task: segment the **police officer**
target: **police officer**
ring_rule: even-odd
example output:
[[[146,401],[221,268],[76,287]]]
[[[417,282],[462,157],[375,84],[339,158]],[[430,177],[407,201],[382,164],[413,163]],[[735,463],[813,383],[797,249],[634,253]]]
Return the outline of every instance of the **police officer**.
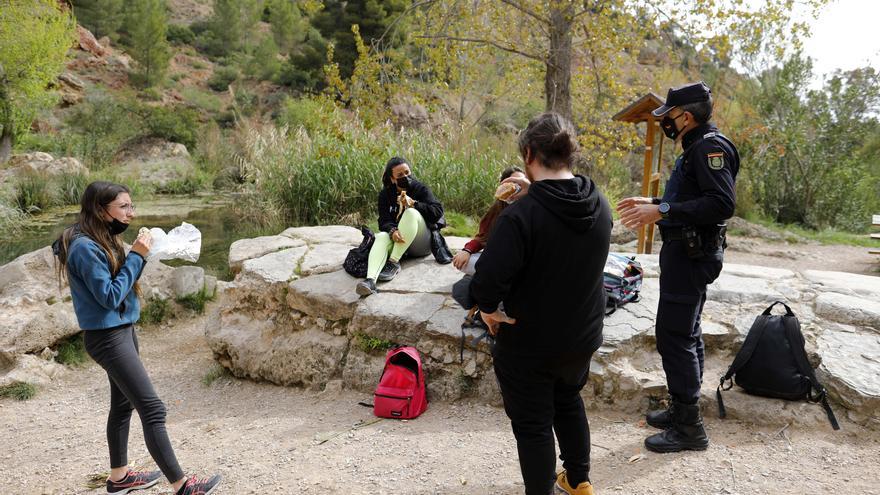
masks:
[[[660,297],[656,321],[656,339],[671,398],[669,409],[647,413],[647,423],[664,431],[646,438],[645,447],[656,452],[675,452],[683,450],[705,450],[709,444],[698,404],[703,373],[704,349],[700,320],[706,297],[706,287],[718,277],[722,268],[726,226],[724,222],[733,215],[735,206],[735,182],[740,163],[737,149],[710,121],[713,111],[711,91],[702,81],[669,89],[665,104],[652,113],[662,119],[660,126],[667,137],[681,143],[683,151],[676,160],[662,198],[631,197],[620,201],[617,206],[621,221],[628,228],[635,229],[654,223],[658,224],[663,243],[660,255]]]

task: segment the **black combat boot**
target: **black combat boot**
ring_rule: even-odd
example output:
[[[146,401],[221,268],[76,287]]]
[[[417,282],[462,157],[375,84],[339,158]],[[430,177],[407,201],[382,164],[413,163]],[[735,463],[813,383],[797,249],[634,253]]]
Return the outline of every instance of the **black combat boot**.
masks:
[[[644,442],[647,449],[654,452],[663,453],[678,452],[684,450],[704,450],[708,447],[709,441],[704,428],[700,410],[698,404],[689,405],[674,401],[670,408],[671,427],[663,432],[648,437]]]
[[[668,429],[672,427],[672,410],[674,406],[674,402],[670,398],[666,409],[649,411],[646,415],[646,421],[649,426],[663,430]]]

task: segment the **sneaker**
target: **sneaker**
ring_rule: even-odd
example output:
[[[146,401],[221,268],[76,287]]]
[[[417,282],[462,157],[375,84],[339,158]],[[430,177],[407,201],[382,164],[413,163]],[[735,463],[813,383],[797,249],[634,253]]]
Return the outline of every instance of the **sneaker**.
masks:
[[[390,281],[400,272],[401,266],[399,262],[395,262],[388,260],[379,275],[377,279],[381,282]]]
[[[156,485],[162,476],[160,471],[143,472],[129,471],[124,478],[118,481],[107,480],[106,487],[108,494],[126,494],[132,491],[146,489]]]
[[[573,495],[595,495],[591,484],[588,480],[581,483],[575,488],[571,487],[568,482],[565,471],[562,471],[557,477],[554,493],[562,495],[562,494]]]
[[[218,474],[206,479],[199,479],[193,476],[186,480],[184,484],[176,493],[176,495],[208,495],[212,493],[220,483],[222,478],[219,474]]]
[[[375,283],[372,279],[366,279],[356,284],[356,293],[361,297],[368,296],[377,292],[377,289]]]

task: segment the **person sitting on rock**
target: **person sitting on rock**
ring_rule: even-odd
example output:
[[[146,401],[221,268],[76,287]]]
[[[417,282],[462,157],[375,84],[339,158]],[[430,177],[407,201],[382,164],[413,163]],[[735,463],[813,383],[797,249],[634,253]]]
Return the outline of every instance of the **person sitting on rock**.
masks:
[[[447,264],[452,261],[452,256],[439,230],[446,225],[442,203],[434,196],[429,187],[414,178],[409,163],[403,158],[393,157],[386,164],[382,178],[383,187],[378,196],[379,232],[376,236],[368,258],[367,278],[356,285],[356,292],[361,296],[367,296],[377,292],[376,281],[390,281],[401,271],[400,261],[404,254],[414,257],[423,257],[432,252],[438,263]]]
[[[482,218],[479,224],[479,230],[477,235],[465,245],[463,249],[456,253],[452,262],[455,268],[467,275],[473,275],[475,270],[475,265],[480,256],[481,252],[485,246],[496,219],[506,206],[513,202],[511,198],[505,199],[496,199],[485,215]],[[514,166],[506,169],[501,173],[499,182],[504,183],[507,179],[512,177],[515,181],[509,181],[514,184],[516,179],[525,179],[526,175],[521,168]]]
[[[53,245],[60,284],[65,277],[69,282],[73,308],[83,335],[86,352],[107,372],[110,386],[110,409],[106,429],[111,469],[106,484],[107,493],[126,493],[153,487],[163,474],[172,485],[177,495],[206,495],[212,493],[221,481],[220,474],[207,479],[187,478],[178,463],[166,430],[166,407],[158,396],[139,356],[139,347],[134,325],[140,317],[138,281],[145,265],[152,241],[149,233],[140,233],[126,256],[121,236],[135,216],[129,189],[123,185],[99,181],[87,185],[81,200],[81,210],[76,224],[66,229]],[[138,412],[147,449],[161,471],[133,471],[128,468],[127,446],[132,409]]]

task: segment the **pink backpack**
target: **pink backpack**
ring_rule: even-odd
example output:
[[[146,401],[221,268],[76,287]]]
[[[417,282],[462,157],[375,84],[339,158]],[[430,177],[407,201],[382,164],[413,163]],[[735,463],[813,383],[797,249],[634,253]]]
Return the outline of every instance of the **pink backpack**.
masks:
[[[427,409],[425,378],[419,352],[413,347],[398,347],[388,351],[383,372],[374,395],[374,413],[377,417],[397,419],[412,419],[417,417]]]

